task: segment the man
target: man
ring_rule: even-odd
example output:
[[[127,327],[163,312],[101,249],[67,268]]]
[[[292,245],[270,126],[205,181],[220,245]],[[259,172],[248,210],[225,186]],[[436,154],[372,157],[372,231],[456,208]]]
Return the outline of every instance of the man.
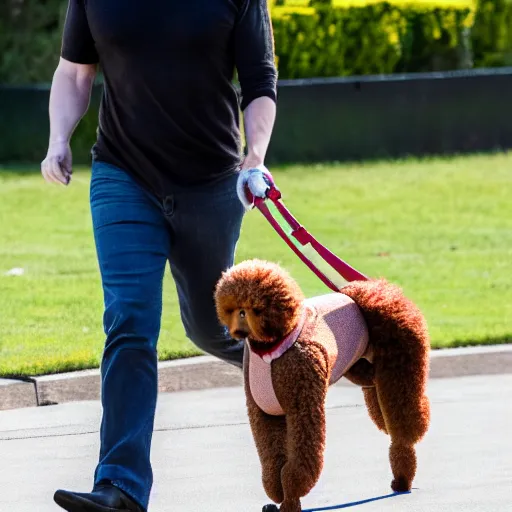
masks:
[[[235,189],[239,170],[262,166],[275,120],[277,75],[274,63],[273,37],[265,0],[203,0],[142,2],[135,0],[69,0],[60,61],[53,79],[49,105],[50,137],[48,153],[41,167],[45,180],[68,185],[72,177],[70,136],[87,110],[98,64],[103,69],[104,85],[97,140],[94,147],[90,197],[94,234],[104,294],[104,325],[106,340],[102,363],[102,398],[101,447],[91,494],[57,490],[54,500],[67,511],[147,511],[153,476],[149,457],[157,396],[157,344],[162,306],[162,283],[167,260],[177,287],[181,316],[187,336],[201,349],[241,368],[244,345],[229,338],[216,319],[213,298],[214,287],[223,270],[232,265],[244,211]],[[247,143],[247,157],[241,157],[238,117],[238,96],[232,82],[235,69],[240,81]]]

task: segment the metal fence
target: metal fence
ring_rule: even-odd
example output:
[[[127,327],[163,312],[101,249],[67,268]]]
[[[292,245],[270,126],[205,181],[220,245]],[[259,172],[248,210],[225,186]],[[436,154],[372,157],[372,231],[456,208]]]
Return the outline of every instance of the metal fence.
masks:
[[[278,86],[278,113],[267,160],[269,164],[301,162],[343,161],[394,157],[477,152],[508,149],[512,148],[512,67],[436,73],[281,81]],[[46,152],[49,132],[48,109],[49,85],[18,87],[0,86],[0,162],[39,163]],[[94,90],[89,113],[80,125],[73,139],[74,163],[89,163],[90,149],[94,141],[102,86],[98,84]]]

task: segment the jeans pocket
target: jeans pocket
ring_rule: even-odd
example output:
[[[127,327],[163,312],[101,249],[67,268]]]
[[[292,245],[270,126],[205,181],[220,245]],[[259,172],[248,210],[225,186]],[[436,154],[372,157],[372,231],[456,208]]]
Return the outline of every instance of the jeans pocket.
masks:
[[[108,164],[96,163],[93,167],[90,188],[90,205],[94,229],[110,224],[132,222],[142,222],[148,218],[153,219],[158,213],[158,208],[145,191],[124,171]]]

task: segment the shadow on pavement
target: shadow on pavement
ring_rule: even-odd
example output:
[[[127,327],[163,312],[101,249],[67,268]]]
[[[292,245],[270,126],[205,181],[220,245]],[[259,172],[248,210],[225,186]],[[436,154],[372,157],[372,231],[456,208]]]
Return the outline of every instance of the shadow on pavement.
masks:
[[[406,492],[402,493],[394,493],[382,496],[360,500],[361,501],[352,502],[344,504],[330,506],[326,507],[318,508],[312,508],[303,511],[305,512],[316,512],[334,510],[338,510],[342,509],[356,506],[361,505],[372,502],[397,496],[405,494],[410,494],[410,492]]]

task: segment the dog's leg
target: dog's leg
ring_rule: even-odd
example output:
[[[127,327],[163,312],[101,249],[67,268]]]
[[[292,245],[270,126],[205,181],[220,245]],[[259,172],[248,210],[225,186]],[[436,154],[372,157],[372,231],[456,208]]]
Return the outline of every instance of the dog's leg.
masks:
[[[327,355],[324,348],[312,343],[299,348],[294,347],[273,363],[273,382],[277,397],[286,414],[287,430],[287,461],[282,470],[281,477],[284,493],[284,500],[280,508],[280,512],[301,512],[300,499],[309,493],[317,482],[323,469],[326,433],[325,402],[328,386],[328,364]]]
[[[430,414],[430,404],[427,396],[422,393],[420,389],[422,385],[418,382],[417,375],[411,375],[406,371],[402,373],[396,369],[391,371],[376,369],[376,390],[386,426],[391,438],[391,444],[389,454],[390,463],[394,478],[391,485],[392,489],[396,492],[405,492],[410,490],[416,473],[417,463],[415,446],[425,434],[429,426]]]
[[[365,403],[370,417],[379,430],[380,430],[386,434],[388,434],[385,422],[379,402],[376,387],[375,386],[371,387],[364,387],[363,392]]]
[[[284,498],[283,488],[281,482],[281,472],[282,468],[286,462],[286,421],[285,416],[273,416],[265,414],[257,405],[251,394],[249,382],[248,365],[248,348],[244,353],[244,381],[246,401],[248,412],[250,426],[262,469],[262,482],[266,493],[269,498],[276,503],[281,503]]]
[[[387,430],[391,438],[391,443],[389,456],[394,478],[391,486],[394,491],[409,491],[416,473],[416,455],[415,446],[427,431],[430,420],[430,404],[425,392],[428,380],[430,343],[426,320],[417,306],[403,294],[401,288],[384,280],[369,280],[350,283],[340,291],[350,296],[358,305],[366,320],[373,350],[373,362],[375,369],[375,383],[378,400]]]
[[[360,359],[344,374],[345,378],[354,384],[362,387],[365,403],[370,417],[377,427],[380,430],[387,434],[388,433],[386,427],[378,399],[377,392],[375,387],[374,370],[374,365],[365,359]]]
[[[387,434],[386,426],[384,420],[380,406],[375,386],[374,365],[365,359],[360,359],[344,374],[345,378],[354,384],[362,387],[365,403],[370,417],[377,427],[380,430]]]
[[[276,503],[281,503],[284,498],[283,487],[281,481],[281,471],[286,462],[286,421],[285,416],[271,416],[263,413],[250,397],[248,401],[248,409],[250,425],[262,468],[262,481],[264,489],[268,497]]]

